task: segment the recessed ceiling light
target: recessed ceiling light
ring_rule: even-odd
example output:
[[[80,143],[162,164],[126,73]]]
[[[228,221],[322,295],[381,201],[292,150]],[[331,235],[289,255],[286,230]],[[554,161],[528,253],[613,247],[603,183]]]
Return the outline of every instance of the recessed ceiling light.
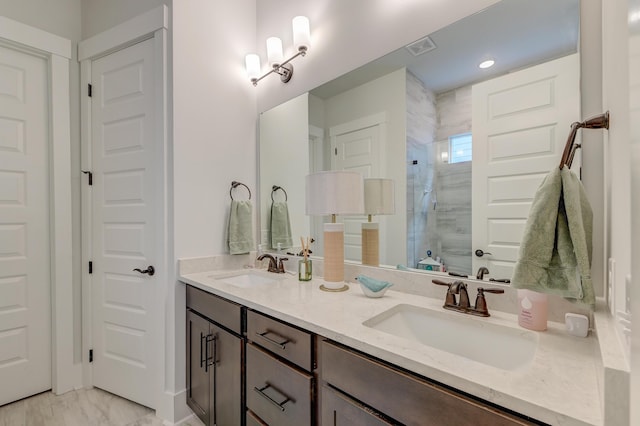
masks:
[[[478,65],[480,67],[478,68],[484,69],[488,68],[494,65],[496,61],[492,60],[487,60],[482,62]]]

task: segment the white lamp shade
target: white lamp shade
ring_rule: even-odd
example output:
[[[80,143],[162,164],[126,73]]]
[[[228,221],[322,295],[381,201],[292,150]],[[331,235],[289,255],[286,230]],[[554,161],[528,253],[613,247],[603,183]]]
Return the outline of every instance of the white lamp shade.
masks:
[[[307,50],[310,46],[310,28],[309,19],[304,16],[297,16],[292,19],[293,33],[293,39],[295,47],[299,50]]]
[[[361,174],[357,172],[345,171],[324,171],[311,174],[306,176],[306,215],[359,215],[364,214],[364,189],[363,178]]]
[[[267,50],[267,54],[269,65],[273,67],[279,66],[283,61],[283,51],[282,42],[279,38],[275,37],[270,37],[266,40]]]
[[[372,178],[364,179],[365,209],[365,214],[370,215],[387,215],[395,213],[394,184],[393,179]]]
[[[261,70],[260,61],[260,57],[256,54],[248,54],[245,58],[245,62],[246,70],[247,74],[250,79],[258,79],[260,75]]]

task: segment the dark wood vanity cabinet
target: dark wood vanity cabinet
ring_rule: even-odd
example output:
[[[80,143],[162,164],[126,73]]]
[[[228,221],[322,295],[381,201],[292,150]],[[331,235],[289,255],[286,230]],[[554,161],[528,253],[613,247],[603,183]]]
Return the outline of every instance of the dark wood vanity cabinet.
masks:
[[[508,426],[541,424],[526,420],[426,380],[338,344],[324,340],[320,345],[322,372],[322,381],[326,383],[323,388],[322,399],[322,426],[402,424],[420,426],[454,426],[472,424],[476,426]]]
[[[243,307],[187,285],[187,334],[186,372],[187,384],[187,404],[202,421],[205,425],[230,426],[238,426],[243,424],[243,381],[242,372],[244,348],[244,340],[241,336]]]
[[[316,389],[315,391],[316,379],[314,373],[315,358],[313,349],[314,334],[254,311],[248,309],[247,314],[246,390],[247,423],[255,422],[260,425],[283,426],[292,426],[315,425]]]

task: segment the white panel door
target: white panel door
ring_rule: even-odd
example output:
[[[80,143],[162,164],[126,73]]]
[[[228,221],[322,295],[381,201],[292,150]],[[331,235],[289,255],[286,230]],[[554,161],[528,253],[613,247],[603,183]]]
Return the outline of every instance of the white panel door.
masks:
[[[155,242],[157,209],[155,189],[157,165],[154,160],[160,139],[154,132],[154,69],[153,40],[147,40],[92,62],[92,79],[93,95],[91,99],[92,121],[91,126],[93,181],[92,193],[93,239],[92,311],[93,315],[93,382],[95,386],[150,407],[154,407],[155,354],[154,295],[158,283],[155,276],[134,272],[136,268],[144,271],[159,259]]]
[[[355,171],[361,173],[364,178],[379,177],[380,137],[380,125],[355,130],[332,136],[332,143],[334,150],[332,169]],[[360,262],[362,257],[361,230],[362,223],[367,221],[367,216],[339,216],[338,220],[344,223],[345,259]],[[350,127],[348,123],[341,127]]]
[[[475,85],[472,92],[473,157],[472,168],[473,181],[472,194],[472,247],[474,252],[479,249],[492,254],[481,257],[473,256],[474,272],[481,266],[487,266],[493,278],[511,278],[517,258],[520,244],[533,197],[544,176],[559,164],[571,123],[580,120],[579,56],[574,54]],[[579,171],[580,163],[577,155],[571,169]]]
[[[47,62],[42,58],[0,46],[0,405],[44,391],[51,388],[51,306],[49,228],[48,106]]]

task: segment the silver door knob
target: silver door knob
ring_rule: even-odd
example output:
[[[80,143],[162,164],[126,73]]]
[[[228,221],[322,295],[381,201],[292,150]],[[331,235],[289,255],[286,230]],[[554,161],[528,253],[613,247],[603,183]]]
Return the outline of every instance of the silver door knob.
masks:
[[[155,273],[155,268],[151,265],[146,268],[148,269],[142,270],[138,268],[133,269],[133,271],[138,272],[142,274],[148,274],[149,276],[153,276]]]

